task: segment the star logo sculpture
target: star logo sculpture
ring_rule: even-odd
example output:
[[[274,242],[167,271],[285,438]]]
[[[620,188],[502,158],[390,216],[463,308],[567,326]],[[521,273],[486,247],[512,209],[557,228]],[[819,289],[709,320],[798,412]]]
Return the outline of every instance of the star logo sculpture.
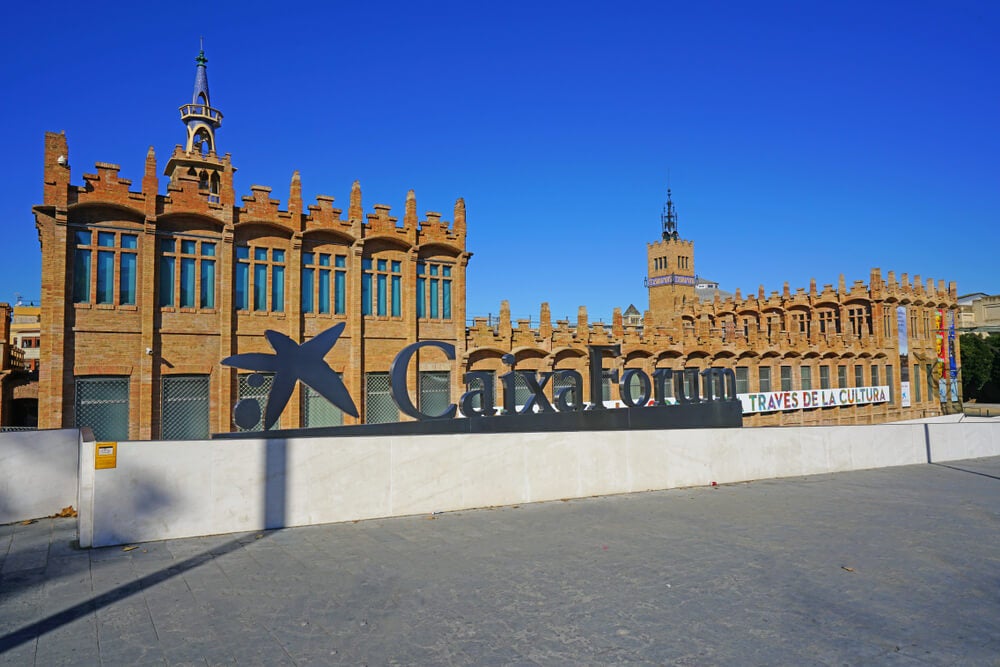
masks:
[[[263,429],[269,430],[277,421],[288,401],[297,381],[302,381],[346,414],[358,417],[356,406],[341,379],[324,361],[324,357],[337,341],[346,325],[341,323],[324,331],[300,345],[284,334],[273,330],[265,330],[265,337],[276,353],[248,353],[232,355],[222,360],[221,364],[239,369],[274,373],[274,379],[267,398]],[[259,406],[253,406],[252,415],[241,409],[242,400],[236,407],[236,423],[242,428],[251,428],[259,419]]]

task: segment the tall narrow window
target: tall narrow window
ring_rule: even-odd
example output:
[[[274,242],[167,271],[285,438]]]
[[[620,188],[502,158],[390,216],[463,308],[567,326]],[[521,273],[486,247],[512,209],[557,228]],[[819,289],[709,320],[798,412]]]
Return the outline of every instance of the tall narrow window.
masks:
[[[915,402],[920,403],[922,399],[921,398],[920,368],[919,364],[914,364],[912,367],[913,386],[914,390]]]
[[[886,381],[889,388],[889,402],[894,404],[894,388],[893,365],[886,365]]]
[[[76,246],[74,254],[74,280],[73,297],[75,303],[89,303],[90,299],[91,255],[92,233],[89,231],[78,231],[74,234]]]
[[[848,309],[848,315],[851,333],[859,337],[868,335],[867,318],[867,308],[863,306],[853,306]]]
[[[864,387],[864,375],[863,370],[864,370],[862,365],[855,365],[854,370],[854,375],[855,387]]]
[[[736,381],[736,394],[744,394],[749,393],[749,388],[748,367],[736,367],[735,371]]]
[[[398,318],[401,314],[401,262],[397,261],[391,261],[391,315]]]
[[[180,308],[193,308],[195,305],[196,283],[195,277],[196,273],[196,257],[197,245],[195,240],[183,239],[180,244],[181,248],[180,269]]]
[[[442,266],[442,317],[445,319],[451,319],[451,266]]]
[[[438,299],[439,279],[437,278],[439,266],[433,264],[429,266],[430,280],[430,318],[434,319],[438,318],[439,308]]]
[[[335,256],[334,289],[334,314],[345,314],[346,272],[346,256],[340,255]]]
[[[792,370],[791,366],[780,366],[780,375],[781,391],[792,391]]]
[[[807,366],[803,366],[800,368],[801,380],[801,390],[811,390],[812,388],[811,367]]]
[[[124,305],[136,305],[137,259],[137,235],[121,234],[120,239],[121,252],[119,262],[119,304]]]
[[[423,263],[418,263],[417,268],[416,295],[417,309],[417,317],[422,318],[426,317],[426,265]]]
[[[377,268],[377,315],[381,316],[385,316],[387,311],[387,277],[386,273],[387,269],[387,260],[379,259],[376,264]]]
[[[261,247],[253,248],[253,309],[256,311],[267,311],[267,263],[268,249]]]
[[[838,365],[837,374],[838,372],[838,388],[844,389],[848,387],[847,376],[847,365]]]
[[[284,289],[285,251],[278,249],[272,249],[271,254],[272,263],[271,268],[271,311],[276,312],[284,312]]]
[[[235,296],[236,308],[239,310],[249,310],[249,247],[245,246],[236,246],[236,253],[237,262],[235,280]]]
[[[331,305],[330,290],[331,271],[330,267],[331,255],[322,252],[319,256],[319,275],[318,294],[319,312],[322,314],[329,314]]]
[[[362,261],[362,283],[361,288],[362,310],[362,315],[372,315],[372,309],[371,299],[372,291],[372,260],[365,257]]]
[[[160,244],[160,250],[161,254],[160,258],[159,287],[159,306],[174,306],[175,258],[172,256],[175,251],[175,241],[172,239],[161,239]]]
[[[302,313],[312,313],[313,311],[315,267],[314,268],[315,257],[314,253],[303,253],[302,260],[301,297],[302,297],[301,308]]]
[[[820,368],[820,389],[831,389],[830,378],[830,366],[826,365],[822,365]]]
[[[879,367],[873,364],[871,367],[871,376],[872,386],[875,387],[880,386],[880,380]]]
[[[98,248],[110,248],[110,250],[99,250],[97,254],[97,295],[96,303],[101,304],[114,304],[114,242],[115,234],[111,232],[98,232]]]
[[[770,371],[770,367],[758,367],[758,392],[771,392]]]
[[[200,307],[207,309],[215,309],[215,243],[205,242],[201,242],[201,253],[200,300]]]

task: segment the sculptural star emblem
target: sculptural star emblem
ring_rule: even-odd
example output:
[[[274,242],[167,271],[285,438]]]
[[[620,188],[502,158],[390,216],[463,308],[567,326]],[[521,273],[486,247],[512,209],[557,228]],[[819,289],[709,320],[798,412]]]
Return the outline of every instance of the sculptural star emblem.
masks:
[[[324,357],[336,342],[345,327],[344,322],[324,331],[300,345],[284,334],[273,330],[265,330],[265,336],[275,353],[248,353],[232,355],[220,361],[224,365],[245,370],[274,372],[274,380],[268,396],[263,429],[268,430],[278,419],[289,399],[297,381],[301,380],[335,406],[351,416],[359,417],[354,402],[339,376],[324,362]]]

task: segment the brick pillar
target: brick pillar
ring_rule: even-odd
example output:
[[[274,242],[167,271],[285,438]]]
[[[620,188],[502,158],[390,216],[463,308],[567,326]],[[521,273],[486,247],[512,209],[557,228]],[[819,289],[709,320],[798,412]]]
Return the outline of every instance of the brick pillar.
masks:
[[[350,362],[344,373],[344,383],[354,400],[361,418],[357,420],[347,414],[344,418],[345,424],[360,423],[364,420],[366,413],[366,399],[364,391],[364,382],[365,370],[363,362],[364,356],[364,320],[361,303],[362,261],[365,240],[359,238],[351,247],[347,258],[346,297],[347,324],[345,331],[350,337]]]
[[[235,258],[233,225],[230,223],[225,226],[219,246],[219,255],[217,263],[218,299],[218,308],[220,325],[218,357],[219,361],[236,353],[236,320],[234,306],[234,290]],[[217,364],[213,365],[210,379],[211,389],[211,402],[210,413],[212,417],[211,426],[217,432],[231,432],[234,428],[232,421],[232,411],[238,394],[236,390],[237,370]]]
[[[301,233],[295,232],[292,237],[286,263],[286,284],[288,288],[285,297],[285,305],[288,316],[287,323],[287,335],[293,340],[300,344],[304,342],[304,322],[301,310],[302,296],[301,275],[303,243]],[[297,382],[283,414],[282,428],[295,428],[303,426],[303,412],[302,408],[304,389],[301,382]],[[301,216],[301,196],[299,192],[298,212],[293,212],[293,224],[298,229]],[[289,206],[290,211],[296,208],[294,204],[298,172],[293,180],[292,197]]]

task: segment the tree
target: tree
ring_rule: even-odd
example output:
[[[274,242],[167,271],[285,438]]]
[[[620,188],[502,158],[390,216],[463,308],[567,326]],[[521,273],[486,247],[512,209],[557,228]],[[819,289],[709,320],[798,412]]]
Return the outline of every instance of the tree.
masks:
[[[986,338],[973,334],[961,334],[960,345],[962,360],[962,372],[963,394],[965,400],[983,402],[1000,402],[1000,335],[992,334]]]

